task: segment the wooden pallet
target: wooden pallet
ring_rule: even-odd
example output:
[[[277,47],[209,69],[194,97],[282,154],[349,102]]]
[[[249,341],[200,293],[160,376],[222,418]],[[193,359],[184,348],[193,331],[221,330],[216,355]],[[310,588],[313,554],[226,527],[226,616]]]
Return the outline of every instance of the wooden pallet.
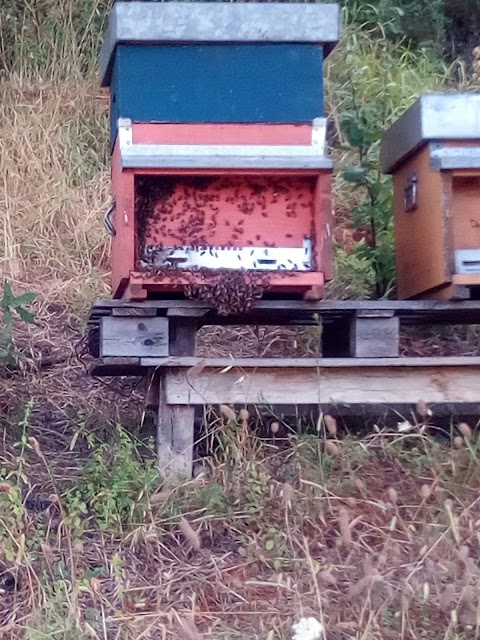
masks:
[[[198,405],[213,404],[310,405],[395,404],[416,403],[421,399],[428,403],[476,403],[480,401],[478,386],[480,357],[399,358],[399,324],[480,324],[480,301],[438,302],[431,301],[319,302],[261,300],[246,317],[219,317],[212,308],[196,301],[176,300],[148,300],[140,303],[106,300],[94,304],[89,319],[93,350],[98,360],[92,372],[96,375],[144,375],[155,371],[150,390],[158,399],[158,460],[162,470],[190,475],[192,466],[194,408]],[[199,327],[207,324],[322,325],[322,358],[219,358],[199,358],[195,356],[195,336]]]

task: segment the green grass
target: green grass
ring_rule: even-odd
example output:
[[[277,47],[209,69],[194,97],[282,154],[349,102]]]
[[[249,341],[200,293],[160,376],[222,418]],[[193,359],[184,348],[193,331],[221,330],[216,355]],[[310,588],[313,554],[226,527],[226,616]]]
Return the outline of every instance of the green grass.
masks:
[[[18,576],[17,588],[6,585],[0,611],[10,622],[8,638],[34,640],[46,637],[58,639],[172,637],[212,638],[289,639],[291,624],[309,614],[322,621],[329,632],[350,640],[384,637],[415,639],[434,636],[455,640],[474,637],[479,594],[476,523],[480,517],[478,498],[480,475],[476,437],[468,431],[460,449],[451,449],[448,438],[441,443],[414,430],[411,435],[399,437],[394,431],[378,430],[361,438],[321,436],[325,429],[281,439],[274,435],[260,438],[246,413],[234,421],[219,417],[210,436],[217,444],[206,466],[208,473],[190,482],[162,482],[144,446],[117,426],[104,442],[72,432],[72,450],[44,453],[27,413],[17,443],[4,436],[7,445],[1,468],[0,559],[8,574]]]

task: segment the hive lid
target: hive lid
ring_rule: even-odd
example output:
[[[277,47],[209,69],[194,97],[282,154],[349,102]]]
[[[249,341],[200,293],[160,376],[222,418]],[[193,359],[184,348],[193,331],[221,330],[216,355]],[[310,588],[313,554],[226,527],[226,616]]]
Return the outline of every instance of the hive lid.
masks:
[[[480,94],[432,94],[423,96],[408,109],[387,131],[384,135],[381,143],[380,160],[382,171],[386,173],[392,173],[399,164],[404,161],[414,152],[425,143],[434,141],[457,140],[480,140]]]
[[[231,3],[227,2],[138,2],[116,2],[111,13],[100,56],[100,73],[102,86],[109,86],[116,45],[123,43],[139,44],[180,43],[219,43],[232,42],[309,43],[326,45],[326,54],[338,43],[340,31],[340,12],[338,4]]]

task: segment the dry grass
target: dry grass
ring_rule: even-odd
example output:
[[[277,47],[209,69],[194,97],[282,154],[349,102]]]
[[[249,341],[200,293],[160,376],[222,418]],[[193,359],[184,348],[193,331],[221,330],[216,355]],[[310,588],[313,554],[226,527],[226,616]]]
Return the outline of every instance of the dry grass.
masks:
[[[21,457],[7,446],[2,465],[12,473],[10,481],[0,485],[3,509],[0,518],[0,534],[12,558],[4,563],[3,595],[1,603],[2,638],[101,638],[146,639],[173,638],[225,640],[244,639],[289,639],[291,625],[301,617],[314,616],[326,626],[328,640],[368,640],[438,638],[446,640],[465,640],[478,637],[480,504],[478,496],[480,473],[476,441],[469,431],[459,450],[417,433],[405,437],[382,430],[362,439],[327,440],[320,434],[258,438],[244,411],[237,421],[217,416],[207,434],[216,452],[205,473],[191,482],[141,490],[136,497],[138,512],[122,525],[121,535],[114,523],[101,533],[102,518],[81,513],[81,526],[74,524],[75,503],[67,498],[67,489],[79,481],[80,464],[72,462],[72,451],[49,453],[30,440],[31,447]],[[13,480],[21,458],[22,474],[36,480],[21,508]],[[117,459],[109,461],[113,469],[123,457],[118,444],[111,443]],[[74,444],[73,453],[82,450],[81,436]],[[335,454],[328,456],[327,451],[327,442],[335,445]]]
[[[108,293],[108,239],[100,220],[109,200],[107,98],[94,81],[98,27],[104,0],[40,0],[26,5],[21,29],[13,30],[11,71],[0,78],[0,279],[38,293],[36,325],[20,328],[15,339],[23,352],[20,373],[0,378],[0,421],[3,447],[0,453],[0,638],[7,640],[84,640],[237,639],[289,640],[291,623],[311,614],[325,624],[328,640],[366,640],[411,639],[468,640],[478,637],[479,468],[476,442],[464,427],[454,433],[455,450],[418,434],[402,437],[382,431],[360,440],[337,439],[337,428],[331,421],[312,435],[293,434],[281,419],[271,423],[269,437],[260,438],[244,412],[237,420],[209,412],[199,449],[208,448],[213,457],[203,464],[208,471],[189,483],[164,486],[149,465],[144,445],[116,432],[111,425],[117,419],[139,431],[144,401],[136,383],[99,382],[88,376],[80,318],[94,297]],[[318,352],[318,330],[212,329],[199,345],[211,354],[282,355]],[[421,69],[410,69],[406,87],[397,82],[401,105],[418,93],[432,73],[425,60]],[[364,82],[367,103],[378,89],[379,49],[374,49]],[[336,196],[342,213],[353,203],[339,178]],[[340,49],[330,68],[330,87],[340,85],[338,70],[343,55]],[[415,336],[407,344],[407,350],[434,348],[433,340]],[[344,101],[349,79],[343,75],[338,100]],[[340,105],[329,104],[338,122]]]
[[[0,86],[0,220],[4,234],[0,254],[1,272],[5,278],[40,293],[43,299],[75,303],[84,311],[94,296],[106,292],[105,275],[108,268],[108,241],[101,224],[102,214],[108,203],[109,176],[106,167],[106,124],[107,102],[92,83],[44,85],[23,87],[12,82]]]

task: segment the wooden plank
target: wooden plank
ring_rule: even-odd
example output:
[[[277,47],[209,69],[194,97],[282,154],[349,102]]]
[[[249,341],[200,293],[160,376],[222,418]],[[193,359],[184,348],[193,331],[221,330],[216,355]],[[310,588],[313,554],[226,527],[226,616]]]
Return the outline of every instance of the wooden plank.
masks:
[[[480,286],[480,274],[475,274],[454,274],[452,278],[452,282],[457,285],[472,286]]]
[[[156,317],[156,307],[138,307],[116,307],[112,308],[112,316],[117,317]]]
[[[351,367],[337,368],[263,368],[255,370],[241,371],[234,369],[222,372],[207,368],[191,371],[179,369],[167,370],[165,380],[166,403],[175,405],[240,404],[252,403],[274,405],[293,401],[298,405],[319,403],[332,404],[390,404],[405,403],[414,404],[421,399],[427,403],[452,402],[479,402],[480,390],[478,384],[480,365],[467,367],[450,365],[441,368],[428,366],[387,368],[383,367],[358,368],[353,363]]]
[[[157,436],[157,463],[160,471],[164,476],[181,475],[190,478],[192,474],[193,462],[194,406],[182,406],[169,401],[166,391],[166,378],[163,374],[160,379]]]
[[[102,365],[109,366],[141,366],[140,358],[136,357],[128,356],[113,357],[108,356],[102,357],[99,361]]]
[[[448,251],[447,246],[449,231],[446,227],[446,209],[450,205],[444,200],[442,172],[430,171],[430,158],[428,145],[407,160],[393,177],[394,191],[394,213],[398,295],[402,298],[408,298],[446,284],[451,280],[448,268]],[[418,204],[415,210],[405,212],[404,195],[405,186],[414,174],[418,181]]]
[[[139,357],[146,356],[159,357],[168,355],[168,334],[169,322],[167,318],[148,317],[142,318],[115,317],[109,316],[102,318],[101,327],[100,352],[102,356],[130,356]]]
[[[159,375],[159,400],[157,434],[157,461],[160,471],[166,475],[184,475],[190,478],[193,470],[194,421],[194,408],[190,406],[180,406],[175,403],[169,402],[166,391],[166,380],[167,372],[164,368]],[[169,350],[176,357],[193,357],[195,353],[195,346],[197,327],[196,319],[186,318],[172,318],[169,322]]]
[[[447,367],[451,366],[462,367],[480,367],[480,357],[466,356],[386,358],[253,358],[209,358],[187,357],[170,357],[161,358],[140,358],[140,365],[147,367],[176,368],[215,368],[219,369],[232,368],[238,370],[244,370],[280,368],[330,369],[335,368],[390,368]]]
[[[113,294],[117,297],[121,296],[128,282],[130,272],[135,268],[135,216],[134,205],[135,195],[134,174],[133,170],[122,171],[119,143],[117,139],[112,158],[111,187],[112,197],[116,204],[113,220],[115,232],[111,245],[112,287]]]
[[[320,312],[347,312],[392,310],[400,314],[407,313],[434,312],[445,312],[469,310],[480,311],[480,301],[447,301],[425,300],[336,300],[306,301],[299,299],[285,299],[281,300],[263,299],[255,302],[253,310]],[[152,307],[158,309],[199,308],[213,310],[213,306],[208,307],[203,301],[197,300],[164,298],[156,300],[150,299],[141,302],[141,307]],[[113,308],[138,307],[138,302],[114,299],[100,299],[93,304],[91,313],[104,313]]]
[[[370,313],[367,317],[359,316],[352,320],[351,327],[351,350],[350,355],[356,358],[376,358],[380,357],[395,358],[399,356],[399,318],[395,316],[387,317],[373,317]]]
[[[206,316],[211,309],[206,308],[190,307],[175,307],[167,310],[166,314],[168,318],[169,317],[200,318]]]
[[[392,318],[395,314],[395,309],[383,309],[375,308],[373,309],[359,309],[356,313],[356,318]]]

